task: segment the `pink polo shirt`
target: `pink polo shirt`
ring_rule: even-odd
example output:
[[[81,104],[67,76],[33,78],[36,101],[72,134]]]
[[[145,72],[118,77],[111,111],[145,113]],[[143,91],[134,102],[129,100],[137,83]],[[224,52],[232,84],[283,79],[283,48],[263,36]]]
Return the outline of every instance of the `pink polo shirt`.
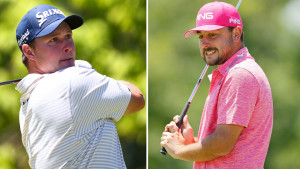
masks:
[[[253,169],[259,169],[263,168],[270,140],[273,123],[273,104],[270,86],[267,78],[263,71],[251,56],[246,47],[239,50],[238,52],[222,65],[213,71],[209,93],[204,108],[199,129],[198,140],[201,140],[214,132],[218,124],[233,124],[243,126],[245,127],[239,137],[233,150],[227,155],[210,161],[194,163],[194,169],[206,169],[221,168],[242,169],[246,168]]]

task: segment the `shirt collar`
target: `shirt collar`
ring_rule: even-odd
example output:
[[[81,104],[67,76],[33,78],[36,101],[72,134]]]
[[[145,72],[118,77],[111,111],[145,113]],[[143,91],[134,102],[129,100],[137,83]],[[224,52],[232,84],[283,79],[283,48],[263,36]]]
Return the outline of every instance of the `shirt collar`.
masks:
[[[245,47],[241,49],[237,52],[228,60],[223,64],[216,69],[217,70],[224,76],[227,72],[229,70],[234,66],[247,58],[249,58],[253,59],[249,53],[247,47]]]

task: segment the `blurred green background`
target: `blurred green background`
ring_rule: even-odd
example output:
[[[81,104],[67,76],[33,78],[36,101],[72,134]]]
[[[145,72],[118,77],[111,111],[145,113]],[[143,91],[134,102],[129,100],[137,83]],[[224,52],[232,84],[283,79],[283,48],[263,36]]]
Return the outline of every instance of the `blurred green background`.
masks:
[[[240,6],[239,11],[243,21],[245,38],[245,44],[252,55],[264,70],[269,80],[272,89],[274,108],[274,123],[271,141],[265,164],[266,169],[300,169],[300,106],[299,102],[300,98],[300,69],[299,65],[300,61],[300,0],[267,0],[263,1],[259,0],[243,0]],[[175,1],[171,0],[148,0],[148,72],[148,89],[149,95],[148,122],[148,169],[155,169],[159,168],[170,169],[182,169],[192,168],[193,163],[172,159],[170,155],[164,156],[159,153],[160,149],[160,138],[166,124],[170,122],[175,115],[180,113],[188,99],[203,69],[205,64],[200,55],[198,45],[198,37],[184,38],[183,34],[188,30],[195,27],[196,15],[201,6],[211,1],[205,0],[189,1],[179,0]],[[208,78],[204,78],[194,98],[188,113],[190,122],[194,130],[194,135],[197,135],[203,107],[209,88],[209,82]],[[224,0],[235,6],[239,0]],[[208,76],[216,67],[210,67],[207,73]]]
[[[0,0],[0,81],[4,81],[21,78],[27,75],[27,71],[21,62],[21,53],[17,46],[15,35],[15,31],[18,24],[22,17],[31,9],[35,6],[41,4],[47,4],[55,6],[63,11],[66,15],[77,14],[83,17],[85,23],[81,27],[73,31],[73,37],[76,45],[77,59],[85,60],[91,63],[94,69],[103,74],[114,78],[131,82],[140,88],[146,98],[146,0],[69,0],[61,1],[41,0],[37,1],[31,0]],[[18,116],[20,105],[19,99],[21,95],[14,89],[16,85],[0,86],[0,169],[13,169],[17,168],[24,169],[29,168],[27,155],[21,141]],[[117,127],[123,149],[124,157],[127,167],[137,169],[146,168],[146,107],[143,110],[133,115],[123,117],[117,124]]]

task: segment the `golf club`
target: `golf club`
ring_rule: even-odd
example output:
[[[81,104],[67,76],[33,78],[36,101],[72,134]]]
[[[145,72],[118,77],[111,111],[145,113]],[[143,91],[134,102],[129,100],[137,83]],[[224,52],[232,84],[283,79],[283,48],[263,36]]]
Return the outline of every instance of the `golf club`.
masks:
[[[86,61],[82,60],[75,60],[75,66],[80,67],[92,69],[92,68],[91,64]],[[1,82],[0,81],[0,86],[4,85],[13,84],[19,83],[22,79],[16,79],[14,80],[7,81]]]
[[[209,66],[206,64],[196,84],[187,102],[180,115],[178,123],[176,124],[178,128],[180,128],[183,122],[183,119],[187,112],[190,106],[192,100],[202,80]],[[164,155],[166,155],[167,152],[163,146],[160,152],[161,153]]]
[[[21,81],[23,79],[16,79],[14,80],[7,81],[1,82],[0,81],[0,86],[11,84],[15,84]]]

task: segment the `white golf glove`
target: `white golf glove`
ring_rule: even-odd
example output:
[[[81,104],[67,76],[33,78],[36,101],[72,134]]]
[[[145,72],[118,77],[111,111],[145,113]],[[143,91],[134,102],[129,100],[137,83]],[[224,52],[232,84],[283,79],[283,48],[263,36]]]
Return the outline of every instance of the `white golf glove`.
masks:
[[[80,67],[91,69],[92,69],[92,67],[90,63],[86,61],[82,60],[75,60],[75,66]]]

